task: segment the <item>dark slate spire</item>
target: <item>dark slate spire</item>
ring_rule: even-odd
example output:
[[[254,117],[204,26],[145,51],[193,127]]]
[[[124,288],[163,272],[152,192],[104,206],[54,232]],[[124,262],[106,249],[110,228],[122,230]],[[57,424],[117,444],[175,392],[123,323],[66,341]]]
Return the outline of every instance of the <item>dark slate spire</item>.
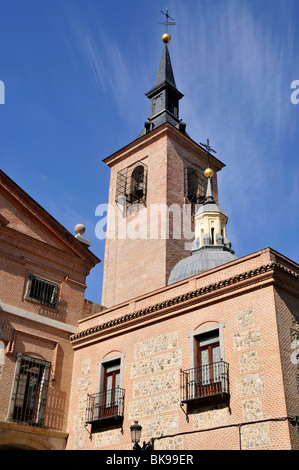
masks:
[[[145,126],[139,137],[153,130],[166,122],[170,123],[184,133],[186,125],[179,118],[179,101],[184,95],[177,89],[167,43],[166,42],[162,55],[157,75],[153,86],[150,91],[145,94],[150,100],[150,115],[148,119],[145,123]]]
[[[212,191],[211,182],[211,178],[208,178],[207,188],[206,195],[204,203],[205,205],[208,204],[214,204],[216,206]]]
[[[167,44],[165,44],[158,71],[154,85],[151,91],[147,93],[147,95],[151,93],[153,89],[154,90],[162,85],[166,82],[176,89],[176,86],[173,71],[168,48]]]

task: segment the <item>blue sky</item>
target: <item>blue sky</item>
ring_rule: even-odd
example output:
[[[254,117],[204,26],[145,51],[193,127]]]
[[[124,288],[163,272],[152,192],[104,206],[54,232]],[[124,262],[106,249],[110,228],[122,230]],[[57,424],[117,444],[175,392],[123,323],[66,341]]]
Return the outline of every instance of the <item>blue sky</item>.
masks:
[[[78,222],[86,224],[86,237],[92,241],[91,249],[100,259],[104,260],[104,242],[95,237],[95,226],[99,219],[94,213],[98,204],[107,203],[110,169],[101,161],[137,137],[149,113],[149,101],[144,95],[153,85],[163,49],[161,38],[165,28],[159,24],[164,19],[160,11],[167,8],[177,24],[170,29],[172,40],[169,46],[177,87],[184,95],[180,107],[180,116],[187,124],[187,131],[194,141],[202,142],[209,138],[217,156],[227,166],[219,173],[219,190],[220,204],[229,217],[228,236],[238,257],[269,246],[295,261],[299,262],[298,233],[299,168],[298,163],[299,139],[299,106],[291,103],[291,83],[299,78],[298,46],[299,42],[299,0],[167,0],[166,4],[156,0],[109,0],[3,0],[0,5],[0,80],[5,84],[5,104],[0,106],[0,148],[1,168],[19,185],[71,232]],[[86,297],[100,303],[103,262],[89,276]]]

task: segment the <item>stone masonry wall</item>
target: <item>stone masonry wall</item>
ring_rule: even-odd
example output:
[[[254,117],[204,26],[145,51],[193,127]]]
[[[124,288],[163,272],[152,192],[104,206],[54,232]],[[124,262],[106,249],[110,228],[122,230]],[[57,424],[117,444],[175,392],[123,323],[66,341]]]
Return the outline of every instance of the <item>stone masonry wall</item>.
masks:
[[[134,348],[134,361],[131,366],[131,378],[133,381],[133,399],[129,405],[129,417],[131,420],[142,419],[143,427],[143,439],[146,440],[154,436],[161,434],[174,434],[178,432],[179,424],[178,410],[180,409],[179,370],[182,364],[182,350],[178,348],[178,332],[171,332],[141,342],[136,344]],[[155,449],[167,449],[172,450],[181,449],[183,444],[183,437],[173,437],[175,438],[156,441]]]
[[[259,346],[261,339],[260,327],[255,327],[255,321],[254,312],[252,308],[238,312],[237,315],[238,332],[234,334],[234,348],[239,357],[240,374],[236,379],[236,384],[237,396],[241,398],[242,402],[243,421],[258,421],[264,418],[262,402],[265,396],[264,373],[259,371],[260,365],[258,355],[256,349]],[[241,443],[242,449],[258,448],[268,446],[270,442],[269,423],[259,423],[257,424],[252,424],[241,427]]]
[[[81,342],[75,354],[72,407],[70,426],[69,448],[100,449],[131,449],[130,427],[136,419],[142,426],[142,442],[155,438],[155,449],[171,450],[182,449],[290,449],[290,434],[288,421],[278,419],[286,416],[282,374],[280,369],[278,339],[276,332],[276,317],[279,313],[274,310],[273,287],[268,285],[263,289],[249,290],[245,293],[233,295],[221,301],[200,302],[192,308],[175,312],[172,316],[163,315],[138,323],[132,321],[131,328],[118,330],[120,334],[113,336],[113,328],[107,327],[107,341],[101,337],[83,347]],[[192,405],[188,413],[186,404],[181,403],[180,388],[180,370],[188,370],[192,365],[191,358],[194,336],[219,325],[221,345],[223,337],[223,360],[229,364],[229,402],[200,400]],[[94,431],[90,440],[83,421],[86,393],[97,393],[99,382],[98,362],[117,354],[123,354],[123,386],[125,393],[124,420],[118,427],[102,428]],[[293,376],[296,367],[291,364]],[[289,334],[291,322],[287,328]]]

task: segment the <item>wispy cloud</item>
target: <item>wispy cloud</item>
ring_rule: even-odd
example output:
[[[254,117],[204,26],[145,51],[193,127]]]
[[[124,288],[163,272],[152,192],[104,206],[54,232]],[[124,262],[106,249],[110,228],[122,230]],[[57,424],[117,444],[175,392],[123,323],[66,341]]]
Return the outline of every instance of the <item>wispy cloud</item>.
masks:
[[[105,32],[101,31],[97,39],[93,38],[90,33],[82,32],[79,36],[80,43],[88,60],[93,77],[100,85],[104,91],[114,96],[116,103],[117,101],[121,107],[128,98],[127,92],[132,88],[128,66],[123,57],[120,50],[119,45],[110,38],[107,37]]]
[[[114,97],[113,109],[118,109],[121,114],[126,109],[130,115],[130,109],[128,106],[129,99],[134,89],[134,83],[132,80],[132,73],[129,67],[128,57],[124,58],[124,54],[121,49],[121,45],[102,22],[100,17],[92,17],[92,5],[88,3],[88,17],[81,16],[79,12],[66,7],[65,11],[68,21],[70,34],[65,35],[65,39],[68,43],[72,42],[72,45],[69,44],[69,50],[73,61],[77,62],[78,66],[85,67],[86,72],[92,82],[99,87],[99,93],[105,96],[110,100]]]
[[[269,238],[277,223],[276,211],[283,210],[283,199],[276,196],[283,188],[290,187],[282,170],[285,163],[284,142],[295,131],[296,121],[290,119],[290,82],[296,78],[294,59],[295,24],[290,12],[283,3],[275,1],[275,17],[271,16],[271,1],[215,0],[188,0],[188,4],[174,1],[172,14],[178,21],[169,47],[177,85],[185,96],[181,102],[181,116],[187,123],[187,130],[191,137],[199,142],[210,138],[213,147],[217,149],[217,157],[228,165],[219,175],[220,202],[229,216],[233,213],[232,232],[239,244],[242,244],[242,227],[248,226],[250,219],[255,220],[256,230]],[[159,63],[153,64],[153,54],[139,48],[135,56],[119,40],[119,35],[114,37],[98,17],[91,22],[90,17],[84,18],[68,8],[69,24],[80,65],[85,64],[91,81],[99,87],[108,101],[113,99],[113,109],[126,120],[127,128],[135,126],[140,104],[150,76],[154,77]],[[294,198],[295,182],[288,196]],[[286,0],[290,6],[292,1]]]
[[[216,0],[212,2],[194,2],[187,9],[177,3],[176,17],[180,18],[176,32],[177,40],[172,52],[177,84],[183,84],[182,116],[187,122],[187,129],[195,140],[202,141],[209,137],[213,147],[218,150],[217,156],[228,165],[219,175],[220,203],[229,214],[233,214],[231,225],[232,232],[241,247],[243,238],[242,227],[248,227],[251,219],[255,221],[255,231],[261,233],[265,230],[269,239],[278,222],[277,211],[283,210],[284,200],[278,196],[280,189],[287,186],[286,175],[281,172],[284,164],[283,142],[291,132],[295,132],[296,121],[290,119],[289,88],[293,76],[294,64],[294,23],[290,13],[285,13],[281,4],[282,14],[280,29],[276,27],[269,9],[262,15],[256,15],[252,6],[240,0],[226,2]],[[189,27],[186,39],[186,23]],[[263,2],[264,6],[270,7],[269,3]],[[293,198],[294,188],[289,196]]]
[[[198,109],[194,102],[201,106],[201,112],[205,119],[215,119],[214,109],[224,114],[227,124],[232,125],[237,121],[239,129],[242,124],[244,129],[248,129],[248,120],[252,126],[259,126],[265,121],[278,132],[282,132],[286,124],[285,117],[289,103],[281,93],[281,86],[289,69],[294,52],[294,34],[293,27],[287,24],[284,25],[285,30],[278,35],[274,25],[265,23],[265,17],[256,17],[245,2],[230,2],[220,2],[202,3],[193,9],[184,9],[178,13],[178,17],[184,17],[182,27],[178,24],[178,41],[173,52],[179,66],[177,73],[179,80],[188,91],[188,113]],[[187,40],[180,36],[186,35],[185,24],[190,25]],[[198,116],[197,121],[203,121],[202,117]]]
[[[83,41],[83,46],[86,46],[86,53],[94,79],[99,82],[102,88],[106,91],[107,86],[107,82],[105,70],[105,66],[101,56],[95,46],[93,42],[87,32]]]

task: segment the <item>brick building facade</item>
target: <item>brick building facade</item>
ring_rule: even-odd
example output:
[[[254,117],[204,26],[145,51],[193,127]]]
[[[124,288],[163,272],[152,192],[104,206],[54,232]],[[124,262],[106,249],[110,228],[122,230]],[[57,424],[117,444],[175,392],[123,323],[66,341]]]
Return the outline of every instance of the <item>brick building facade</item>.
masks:
[[[198,145],[186,134],[186,125],[179,119],[178,102],[182,96],[176,88],[168,48],[166,43],[154,87],[147,95],[151,99],[150,117],[136,140],[104,161],[111,167],[107,236],[104,267],[103,300],[106,310],[79,321],[80,332],[70,337],[75,353],[67,449],[131,449],[130,427],[136,420],[142,427],[142,441],[149,443],[153,438],[155,450],[231,449],[299,449],[298,419],[299,409],[299,359],[297,340],[299,335],[298,298],[299,265],[268,248],[238,259],[234,255],[226,236],[226,215],[218,206],[217,173],[225,165],[211,155],[210,143]],[[157,224],[161,230],[159,240],[148,235],[151,227],[150,211],[159,202],[168,207],[179,206],[181,213],[194,207],[195,239],[187,251],[189,240],[183,235],[178,239],[174,236],[175,222],[169,222],[169,232],[165,235],[167,213],[161,213]],[[121,237],[115,229],[115,213],[121,213],[122,228],[128,229],[135,217],[144,222],[145,237]]]
[[[199,275],[139,297],[80,321],[80,333],[71,337],[75,355],[71,404],[69,419],[68,449],[131,449],[129,428],[136,419],[142,427],[142,439],[148,441],[155,437],[154,448],[158,450],[231,449],[299,449],[298,422],[298,364],[294,356],[294,339],[299,336],[298,309],[298,265],[270,249],[265,249]],[[220,356],[214,372],[218,383],[216,388],[209,389],[211,378],[206,377],[201,389],[193,386],[199,376],[196,361],[196,344],[201,337],[208,339],[209,335],[214,336],[220,344]],[[120,365],[120,389],[125,391],[117,402],[120,415],[109,421],[105,413],[101,414],[100,390],[105,391],[102,380],[105,366],[116,362]],[[88,394],[94,398],[87,407]]]
[[[238,449],[299,449],[299,338],[298,295],[299,265],[269,247],[238,259],[234,256],[226,236],[226,215],[218,208],[217,173],[225,165],[210,154],[210,147],[196,144],[186,132],[186,125],[179,117],[179,101],[183,96],[176,88],[168,48],[166,43],[154,86],[147,95],[151,102],[150,115],[137,139],[105,160],[111,169],[106,247],[105,252],[102,307],[96,307],[84,299],[85,278],[98,260],[83,243],[73,237],[2,174],[1,248],[4,268],[1,275],[1,338],[5,357],[0,383],[6,392],[0,406],[0,445],[39,448],[65,448],[69,450],[132,450],[130,428],[136,420],[142,427],[141,441],[152,442],[155,450]],[[40,378],[34,404],[28,403],[31,413],[26,426],[16,418],[23,413],[18,392],[18,379],[30,366],[47,382],[48,390],[46,405],[41,407],[44,386]],[[181,218],[178,222],[162,208],[177,207],[181,213],[188,211],[197,228],[196,240],[186,236]],[[55,305],[41,306],[30,290],[40,279],[48,282],[51,289],[46,301]],[[162,209],[151,224],[151,210],[160,204]],[[181,279],[170,283],[171,275],[178,266]],[[179,225],[182,236],[174,236]],[[204,269],[199,268],[204,258]]]
[[[189,254],[184,245],[191,241],[184,236],[184,206],[191,209],[192,204],[188,204],[188,188],[187,173],[190,168],[198,174],[198,193],[203,197],[206,189],[206,179],[203,174],[207,164],[207,155],[204,149],[169,123],[165,123],[148,134],[141,137],[103,161],[111,168],[107,230],[105,250],[102,304],[109,307],[159,287],[166,285],[171,271],[178,261]],[[131,182],[134,169],[142,166],[144,170],[144,200],[133,200],[133,205],[130,200]],[[215,199],[218,200],[217,181],[217,173],[224,165],[218,159],[211,157],[211,165],[214,171],[213,184]],[[173,226],[171,209],[178,212],[181,216],[177,224]],[[128,192],[124,206],[120,204],[122,193],[121,179],[125,181],[123,192]],[[131,270],[132,262],[138,265],[138,276],[135,270]],[[130,227],[135,228],[134,220],[136,223],[136,237],[130,231]],[[151,264],[155,258],[155,269]]]
[[[73,359],[73,351],[68,337],[78,331],[78,322],[84,314],[91,313],[93,307],[91,303],[83,299],[86,286],[86,277],[92,268],[99,262],[98,258],[89,251],[88,247],[71,234],[10,179],[5,173],[0,171],[0,260],[1,264],[0,279],[0,387],[1,394],[0,407],[0,448],[55,449],[65,449],[67,434],[67,422]]]

